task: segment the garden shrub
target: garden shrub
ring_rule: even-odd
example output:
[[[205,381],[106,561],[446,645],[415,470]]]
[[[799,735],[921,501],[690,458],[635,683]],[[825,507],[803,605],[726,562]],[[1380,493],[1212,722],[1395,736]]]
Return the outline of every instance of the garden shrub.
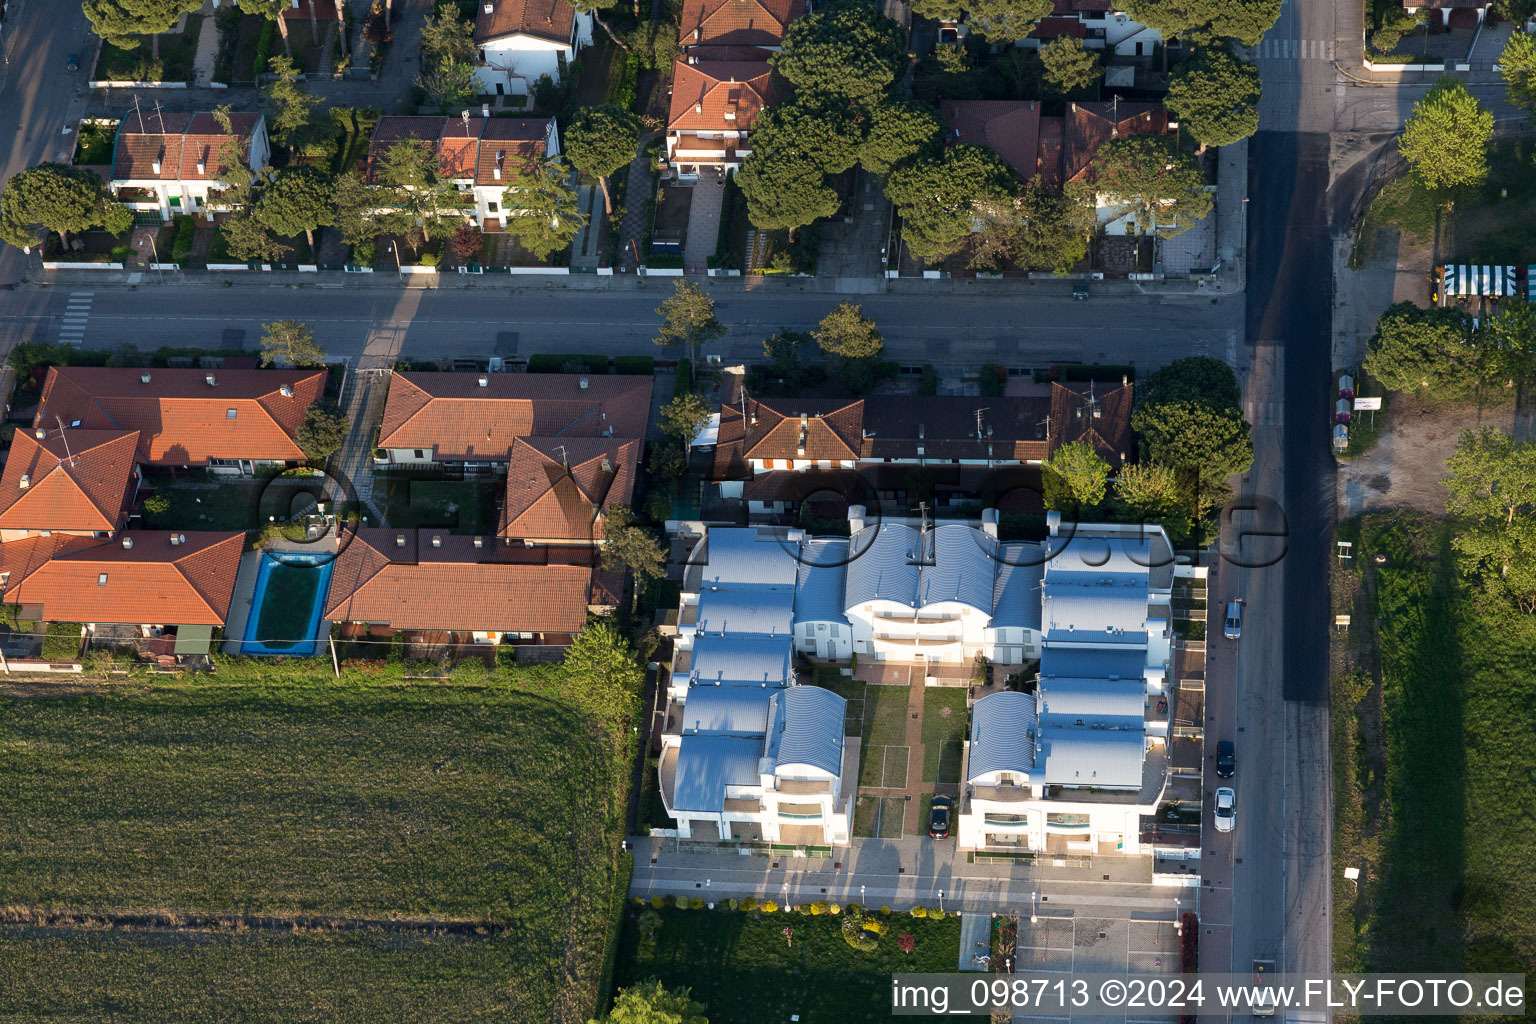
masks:
[[[259,80],[260,76],[268,70],[268,64],[273,37],[275,30],[275,22],[269,19],[263,25],[258,40],[252,67],[253,78]]]
[[[641,375],[648,376],[654,374],[654,366],[655,360],[653,356],[628,356],[613,356],[613,372],[622,375]]]
[[[692,367],[691,362],[682,359],[677,366],[674,394],[684,394],[693,392]]]
[[[756,898],[748,897],[740,900],[737,904],[737,909],[746,912],[753,912],[759,907]]]
[[[697,910],[704,909],[705,903],[701,898],[695,897],[688,901],[689,909]]]
[[[909,912],[911,917],[920,919],[928,916],[928,912],[926,908],[920,905],[911,908]]]
[[[650,905],[653,909],[660,910],[666,905],[664,898],[660,896],[653,896],[650,901]]]
[[[758,909],[765,913],[773,913],[777,912],[779,908],[777,903],[772,900],[764,900],[758,905]]]
[[[820,916],[828,913],[828,906],[826,902],[818,900],[809,905],[808,912],[811,916]]]
[[[81,625],[77,622],[48,623],[42,643],[41,652],[43,659],[53,661],[70,661],[78,657],[81,647]]]
[[[841,913],[843,908],[841,908],[837,903],[828,903],[827,908],[828,914],[835,916]]]
[[[939,920],[945,919],[948,915],[940,908],[935,908],[928,911],[927,915],[930,919]]]

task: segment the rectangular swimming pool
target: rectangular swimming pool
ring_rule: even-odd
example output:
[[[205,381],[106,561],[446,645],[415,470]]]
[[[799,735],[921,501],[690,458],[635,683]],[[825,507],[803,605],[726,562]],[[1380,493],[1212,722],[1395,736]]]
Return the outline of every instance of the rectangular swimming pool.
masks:
[[[278,556],[262,552],[251,609],[240,649],[244,654],[313,656],[320,645],[315,639],[334,564],[334,555],[283,552]]]

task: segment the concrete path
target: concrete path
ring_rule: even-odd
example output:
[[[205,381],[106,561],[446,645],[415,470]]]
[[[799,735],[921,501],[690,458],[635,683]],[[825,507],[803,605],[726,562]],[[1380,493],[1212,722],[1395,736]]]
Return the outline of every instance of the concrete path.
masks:
[[[334,474],[351,484],[354,495],[337,495],[335,500],[357,500],[367,508],[373,523],[380,526],[387,525],[373,498],[373,453],[376,428],[382,416],[389,383],[388,375],[368,372],[360,373],[353,372],[347,384],[349,390],[344,414],[350,427],[342,448],[331,458],[330,465]]]
[[[642,138],[635,159],[628,168],[621,228],[622,250],[619,261],[620,273],[636,273],[638,248],[647,228],[646,219],[651,191],[655,186],[649,158],[644,149],[657,134],[653,133]],[[645,254],[638,254],[642,260]]]
[[[702,274],[708,271],[708,259],[715,254],[718,244],[721,214],[725,187],[724,176],[716,170],[701,173],[692,191],[684,254],[684,270],[691,274]]]
[[[958,971],[984,971],[988,968],[975,962],[976,955],[990,955],[990,928],[992,917],[989,913],[965,914],[962,920],[958,954]]]
[[[570,266],[574,270],[578,269],[589,270],[606,264],[606,254],[600,254],[598,250],[604,213],[600,188],[581,184],[578,188],[578,209],[587,216],[587,221],[574,240]]]
[[[213,81],[215,66],[219,45],[219,36],[216,20],[211,10],[206,10],[201,22],[194,60],[194,87],[208,88]]]
[[[264,555],[261,551],[248,551],[241,556],[235,585],[224,632],[226,639],[221,648],[225,654],[242,654],[243,638],[252,609],[256,581],[259,573],[260,562]]]

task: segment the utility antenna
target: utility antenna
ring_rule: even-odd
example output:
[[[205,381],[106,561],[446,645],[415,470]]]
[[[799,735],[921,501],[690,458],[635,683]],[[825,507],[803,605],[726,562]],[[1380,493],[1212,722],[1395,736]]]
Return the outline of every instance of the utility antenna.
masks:
[[[1119,120],[1118,117],[1118,104],[1119,96],[1117,92],[1112,98],[1112,137],[1118,137]]]
[[[163,120],[163,115],[161,111],[161,103],[157,99],[154,104],[155,110],[155,115],[159,126],[159,130],[163,135],[165,132],[165,128]]]
[[[988,407],[982,407],[975,410],[976,429],[978,441],[983,439],[984,434],[983,419],[983,414],[991,409]]]
[[[748,393],[744,378],[743,379],[740,388],[740,394],[741,412],[744,432],[750,424],[747,418],[747,411]]]
[[[66,460],[69,466],[73,469],[75,464],[68,444],[67,435],[61,417],[56,415],[56,421],[58,425],[61,438],[63,439],[66,450]]]
[[[1044,419],[1037,424],[1037,426],[1043,425],[1045,428],[1046,435],[1045,439],[1048,446],[1051,438],[1051,419],[1048,414]]]
[[[567,450],[565,445],[557,445],[554,449],[559,451],[562,464],[568,469],[569,467]]]
[[[143,134],[145,130],[143,122],[139,96],[136,93],[134,97],[135,112],[137,116],[140,134]]]
[[[461,111],[461,119],[467,132],[470,118],[470,111],[467,109]]]

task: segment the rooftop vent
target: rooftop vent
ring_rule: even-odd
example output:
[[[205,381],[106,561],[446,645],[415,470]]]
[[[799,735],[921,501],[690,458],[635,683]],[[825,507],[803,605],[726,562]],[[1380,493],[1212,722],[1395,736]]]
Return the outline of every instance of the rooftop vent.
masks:
[[[477,382],[478,386],[483,388],[488,387],[489,380],[487,376],[482,375],[478,377]]]
[[[217,386],[217,380],[215,374],[208,374],[205,378],[206,382],[210,387]]]
[[[601,465],[601,470],[604,474],[613,472],[613,467],[608,457],[606,455],[602,458]]]
[[[30,486],[30,478],[29,474],[23,473],[19,480],[19,487],[24,489]]]
[[[397,534],[396,542],[396,546],[402,548],[406,546],[406,536],[403,534]]]
[[[482,118],[489,118],[491,115],[491,109],[490,104],[482,103],[481,114]]]
[[[475,536],[473,540],[474,547],[478,549],[483,548],[483,538],[479,536]]]
[[[150,372],[146,371],[140,374],[141,383],[147,384],[151,382],[152,376]]]
[[[173,533],[170,538],[170,543],[174,546],[178,546],[186,542],[185,533]]]
[[[440,535],[433,535],[431,542],[432,547],[439,548],[442,546],[442,540]]]
[[[40,427],[37,427],[34,432],[35,439],[42,440],[46,438],[46,428]]]
[[[206,162],[200,159],[196,164],[196,170],[199,175],[203,175],[206,174]]]
[[[126,550],[133,548],[133,539],[125,535],[122,539],[122,548]]]
[[[161,173],[162,165],[161,160],[157,158],[152,161],[152,170],[155,175],[159,175]]]
[[[588,377],[582,377],[579,381],[579,385],[580,389],[585,390],[589,388],[590,384]]]
[[[490,14],[494,13],[494,4],[488,0],[483,4],[483,13]]]
[[[703,106],[701,101],[695,103],[695,114],[702,114],[703,110]]]

